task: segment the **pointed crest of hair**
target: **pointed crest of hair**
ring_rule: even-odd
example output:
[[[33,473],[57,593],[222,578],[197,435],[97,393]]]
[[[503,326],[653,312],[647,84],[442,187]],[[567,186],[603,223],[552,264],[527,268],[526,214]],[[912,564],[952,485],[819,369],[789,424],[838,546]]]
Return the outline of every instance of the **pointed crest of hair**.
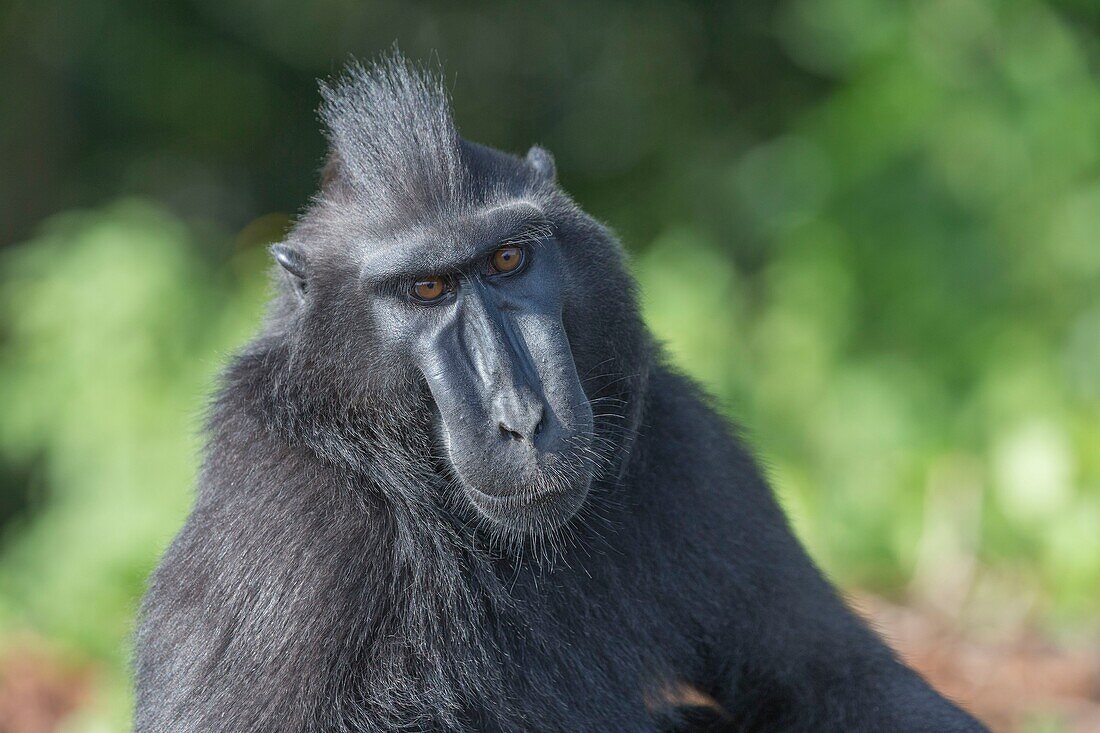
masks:
[[[450,100],[440,75],[414,67],[398,53],[394,53],[367,67],[355,62],[334,82],[321,84],[322,99],[321,117],[327,128],[332,152],[339,160],[348,183],[383,216],[387,213],[405,218],[443,209],[461,199],[465,174],[459,137],[453,121]]]

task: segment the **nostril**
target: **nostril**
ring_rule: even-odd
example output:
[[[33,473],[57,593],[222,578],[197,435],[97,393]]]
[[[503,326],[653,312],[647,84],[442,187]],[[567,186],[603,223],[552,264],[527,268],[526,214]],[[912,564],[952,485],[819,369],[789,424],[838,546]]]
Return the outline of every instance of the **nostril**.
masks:
[[[533,437],[538,437],[542,431],[545,425],[545,415],[542,415],[539,420],[534,429],[533,433]]]
[[[502,436],[507,439],[518,441],[522,441],[524,439],[522,434],[509,428],[502,423],[498,423],[498,427]]]

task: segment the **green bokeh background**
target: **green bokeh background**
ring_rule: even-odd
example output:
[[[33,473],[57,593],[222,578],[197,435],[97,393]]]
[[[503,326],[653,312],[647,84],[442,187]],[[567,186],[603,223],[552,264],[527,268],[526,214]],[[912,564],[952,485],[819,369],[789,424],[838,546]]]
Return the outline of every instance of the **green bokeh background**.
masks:
[[[647,319],[681,367],[701,380],[755,444],[802,539],[840,584],[931,607],[979,627],[1028,621],[1056,638],[1097,638],[1100,613],[1100,6],[1088,0],[786,0],[782,2],[405,3],[377,2],[16,0],[0,4],[0,646],[31,633],[65,656],[97,667],[98,697],[69,725],[72,731],[114,731],[126,727],[128,636],[146,575],[186,514],[201,443],[202,412],[220,365],[255,330],[266,293],[266,244],[277,240],[313,190],[322,153],[315,79],[336,73],[350,54],[369,60],[398,42],[409,57],[441,60],[454,93],[457,122],[466,137],[519,153],[536,141],[554,152],[563,184],[585,208],[622,234],[642,285]]]

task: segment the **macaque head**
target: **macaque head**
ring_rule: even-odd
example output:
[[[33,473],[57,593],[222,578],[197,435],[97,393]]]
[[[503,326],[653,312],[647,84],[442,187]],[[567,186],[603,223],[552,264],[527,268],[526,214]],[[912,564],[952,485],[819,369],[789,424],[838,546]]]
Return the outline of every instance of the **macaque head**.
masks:
[[[595,480],[610,479],[628,442],[629,388],[638,380],[628,366],[640,340],[631,279],[626,274],[618,244],[558,189],[552,156],[536,146],[521,158],[461,140],[454,128],[447,97],[437,79],[414,70],[398,58],[367,70],[356,67],[334,85],[324,87],[323,117],[332,143],[321,192],[286,240],[271,249],[284,275],[276,319],[292,351],[291,366],[309,373],[309,383],[347,405],[344,414],[356,414],[356,404],[410,444],[423,446],[478,516],[507,533],[536,533],[561,526],[581,509]]]

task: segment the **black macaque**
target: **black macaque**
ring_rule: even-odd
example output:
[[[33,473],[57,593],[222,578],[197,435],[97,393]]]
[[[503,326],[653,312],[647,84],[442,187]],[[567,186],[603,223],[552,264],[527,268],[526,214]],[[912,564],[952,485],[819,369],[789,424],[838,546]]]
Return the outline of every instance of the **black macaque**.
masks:
[[[559,189],[551,154],[536,146],[520,158],[460,138],[439,75],[421,70],[395,55],[367,69],[357,66],[323,90],[322,114],[331,146],[320,192],[283,242],[273,247],[277,290],[261,334],[231,363],[211,413],[207,454],[192,514],[150,582],[137,641],[135,726],[140,733],[335,733],[384,731],[605,732],[682,730],[935,732],[985,730],[906,667],[845,605],[800,547],[753,459],[699,389],[666,363],[643,323],[619,241]]]

